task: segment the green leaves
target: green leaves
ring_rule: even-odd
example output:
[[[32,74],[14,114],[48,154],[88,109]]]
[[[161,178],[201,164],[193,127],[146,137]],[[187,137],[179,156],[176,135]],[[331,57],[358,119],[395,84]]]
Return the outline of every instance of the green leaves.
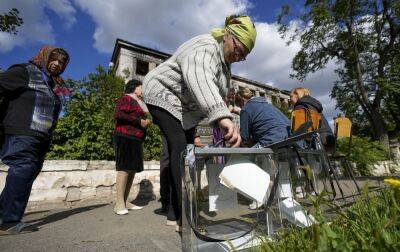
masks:
[[[348,160],[357,164],[357,170],[363,175],[370,175],[371,171],[371,166],[379,161],[388,160],[389,158],[389,154],[382,144],[378,141],[372,141],[370,138],[353,136],[351,146],[351,152]],[[345,139],[339,139],[337,143],[337,152],[346,155],[349,151],[349,138]]]
[[[7,13],[0,15],[0,31],[10,33],[16,35],[18,32],[16,28],[22,25],[23,23],[22,17],[21,19],[19,16],[19,12],[17,9],[13,8]]]
[[[400,97],[399,75],[400,47],[400,9],[398,1],[392,0],[305,0],[303,9],[299,10],[294,17],[289,6],[284,6],[278,16],[279,30],[283,37],[288,37],[288,43],[299,40],[301,47],[292,61],[293,72],[290,76],[304,81],[309,74],[324,69],[330,60],[336,61],[338,78],[330,97],[337,99],[337,107],[353,120],[355,127],[355,132],[366,135],[373,135],[375,139],[379,139],[388,149],[388,130],[393,132],[393,136],[400,135],[400,108],[397,104]],[[294,20],[297,24],[295,28],[289,29]]]
[[[308,228],[302,229],[295,227],[289,229],[278,233],[274,241],[263,239],[263,244],[259,247],[259,251],[399,251],[400,247],[400,211],[396,207],[400,202],[400,193],[398,196],[395,189],[386,188],[371,195],[366,194],[359,198],[349,209],[335,208],[328,206],[336,215],[329,222],[327,217],[318,218],[318,223]],[[318,201],[318,205],[314,206],[316,208],[326,209],[327,202],[323,202],[314,197],[314,203]]]
[[[88,77],[80,81],[67,80],[66,86],[70,88],[71,94],[70,101],[65,103],[65,114],[59,121],[54,134],[51,150],[46,158],[53,159],[103,160],[113,160],[115,156],[113,148],[114,116],[115,101],[122,95],[125,86],[124,80],[113,73],[109,73],[99,66],[96,73],[89,74]],[[149,127],[144,145],[144,160],[158,159],[160,154],[161,147],[161,141],[158,128],[153,125]]]

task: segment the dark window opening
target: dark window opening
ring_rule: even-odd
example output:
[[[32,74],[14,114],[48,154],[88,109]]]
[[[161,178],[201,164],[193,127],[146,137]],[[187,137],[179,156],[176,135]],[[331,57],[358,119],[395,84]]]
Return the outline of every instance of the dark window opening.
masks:
[[[143,61],[138,59],[137,62],[136,70],[136,74],[139,75],[143,76],[146,75],[149,71],[149,63],[145,61]]]

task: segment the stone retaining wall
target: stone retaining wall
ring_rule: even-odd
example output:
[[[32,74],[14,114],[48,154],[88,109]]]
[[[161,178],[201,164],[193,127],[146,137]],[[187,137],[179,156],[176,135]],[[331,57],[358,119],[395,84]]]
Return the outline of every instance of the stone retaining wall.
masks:
[[[115,186],[116,174],[114,161],[90,161],[68,160],[45,160],[42,171],[34,182],[28,206],[28,210],[49,209],[55,206],[60,207],[60,205],[69,206],[87,200],[108,201],[112,200],[115,193]],[[147,161],[144,165],[144,171],[136,174],[130,194],[131,198],[140,197],[149,197],[154,198],[159,196],[159,161]],[[0,192],[5,184],[8,167],[4,165],[0,165]]]
[[[43,210],[60,207],[73,205],[87,201],[108,202],[114,200],[115,192],[115,184],[116,174],[114,161],[90,161],[68,160],[46,160],[43,167],[42,171],[34,182],[28,206],[28,211],[37,210]],[[160,182],[159,177],[159,161],[146,161],[144,164],[144,171],[140,173],[136,174],[131,191],[130,196],[132,198],[140,197],[153,198],[159,197]],[[399,163],[387,162],[380,162],[380,165],[375,165],[373,171],[374,175],[388,175],[392,172],[400,172]],[[0,165],[0,191],[4,188],[8,167],[4,165]]]

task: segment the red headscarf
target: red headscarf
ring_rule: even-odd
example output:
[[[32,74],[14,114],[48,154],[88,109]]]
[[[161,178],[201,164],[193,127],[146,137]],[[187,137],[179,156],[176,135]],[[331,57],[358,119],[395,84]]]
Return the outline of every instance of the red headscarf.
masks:
[[[30,60],[30,62],[34,64],[43,71],[45,71],[47,74],[49,76],[54,80],[56,84],[60,85],[65,82],[64,81],[60,76],[64,71],[69,61],[69,54],[63,49],[58,47],[50,46],[45,46],[40,49],[39,53]],[[51,75],[47,69],[49,61],[50,56],[54,51],[58,51],[60,53],[64,54],[67,58],[62,70],[60,72],[57,76]]]

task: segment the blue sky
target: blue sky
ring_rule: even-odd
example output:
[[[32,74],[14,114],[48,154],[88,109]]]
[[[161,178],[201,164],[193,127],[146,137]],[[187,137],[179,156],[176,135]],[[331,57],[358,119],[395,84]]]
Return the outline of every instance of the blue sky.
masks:
[[[90,15],[82,10],[73,2],[70,2],[76,11],[75,15],[76,21],[70,28],[66,28],[64,24],[65,21],[59,17],[56,12],[45,6],[45,14],[53,27],[55,38],[55,44],[64,48],[70,53],[71,59],[70,65],[64,74],[65,77],[70,77],[74,79],[79,79],[94,71],[97,65],[107,66],[111,56],[111,52],[101,52],[94,47],[94,40],[93,35],[95,31],[96,25]],[[281,1],[277,0],[259,1],[250,1],[251,5],[247,12],[249,14],[258,21],[272,23],[276,21],[276,16],[283,4],[290,3],[298,3],[298,1]],[[10,65],[21,62],[24,62],[35,54],[44,43],[40,41],[33,41],[33,43],[24,44],[20,46],[16,46],[11,50],[4,52],[0,52],[0,68],[7,69]],[[124,38],[122,33],[121,38],[136,42],[133,38]],[[157,45],[152,48],[163,48],[163,45]],[[2,13],[8,9],[2,9],[0,3],[0,9]],[[221,24],[224,22],[221,19]],[[128,24],[120,24],[123,25],[130,25]]]
[[[334,115],[335,102],[330,99],[329,95],[333,82],[336,78],[334,72],[334,63],[328,64],[327,70],[311,75],[303,84],[288,77],[291,72],[291,60],[300,47],[299,43],[294,43],[288,47],[277,31],[276,16],[279,12],[282,5],[289,4],[297,9],[301,9],[302,1],[292,0],[259,0],[255,1],[247,0],[124,0],[4,0],[0,1],[0,13],[5,12],[14,7],[18,8],[25,22],[16,37],[0,32],[0,67],[5,70],[12,64],[25,62],[35,54],[42,45],[53,44],[64,48],[70,53],[71,61],[63,76],[65,78],[80,79],[94,71],[97,65],[107,66],[110,60],[116,37],[145,46],[171,53],[183,42],[198,34],[208,33],[213,27],[222,26],[226,16],[235,13],[248,13],[256,23],[258,34],[255,48],[246,61],[233,66],[233,73],[283,89],[289,90],[297,85],[306,86],[312,90],[312,94],[323,102],[329,118]]]

